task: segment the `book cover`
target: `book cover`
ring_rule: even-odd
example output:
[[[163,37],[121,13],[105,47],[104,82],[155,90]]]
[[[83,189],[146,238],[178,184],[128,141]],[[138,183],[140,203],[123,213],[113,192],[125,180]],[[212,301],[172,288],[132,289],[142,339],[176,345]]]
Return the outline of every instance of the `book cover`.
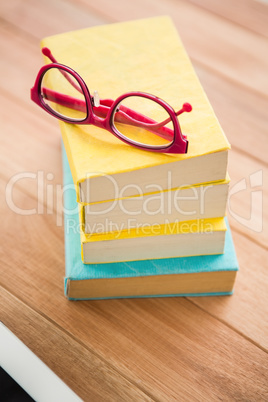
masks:
[[[123,188],[124,196],[149,193],[148,186],[155,182],[164,190],[170,188],[225,179],[227,167],[227,152],[230,147],[203,89],[196,75],[172,21],[169,17],[157,17],[148,19],[106,25],[66,33],[46,38],[42,41],[42,45],[50,48],[57,61],[72,68],[82,76],[92,94],[97,89],[101,98],[115,99],[124,93],[131,91],[140,91],[153,94],[164,100],[177,111],[187,101],[194,107],[192,113],[185,113],[178,118],[183,132],[187,136],[189,143],[187,154],[169,154],[149,152],[132,147],[120,141],[110,133],[96,127],[60,123],[63,138],[74,181],[78,190],[78,202],[92,202],[117,198],[114,192],[114,183],[119,196]]]
[[[211,295],[227,295],[232,293],[235,279],[238,268],[238,264],[229,226],[226,235],[224,254],[151,260],[101,264],[83,264],[81,258],[80,225],[75,191],[73,187],[72,177],[66,154],[63,148],[64,197],[65,247],[65,295],[71,300],[98,299],[136,297],[198,296]]]
[[[82,261],[85,263],[96,263],[133,261],[187,256],[191,256],[223,253],[224,247],[226,227],[224,218],[216,218],[212,219],[202,219],[189,221],[160,224],[138,226],[124,230],[120,230],[104,233],[85,234],[81,229],[81,247]]]

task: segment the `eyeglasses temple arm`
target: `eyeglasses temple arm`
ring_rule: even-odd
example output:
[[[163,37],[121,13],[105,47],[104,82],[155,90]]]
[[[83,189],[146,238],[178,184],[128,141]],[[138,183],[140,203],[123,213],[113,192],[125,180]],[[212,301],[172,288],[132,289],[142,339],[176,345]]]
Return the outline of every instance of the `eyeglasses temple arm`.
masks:
[[[44,98],[60,105],[63,106],[76,110],[81,111],[86,113],[87,110],[85,101],[63,94],[60,93],[45,87],[44,88],[43,86],[42,91]]]
[[[153,128],[155,129],[160,128],[164,126],[171,121],[171,118],[167,118],[167,119],[159,123],[155,123],[155,121],[134,111],[133,110],[123,106],[123,107],[119,108],[121,113],[123,109],[125,115],[132,120],[135,120],[141,127],[148,128]],[[175,113],[176,117],[184,112],[191,112],[192,108],[192,106],[188,103],[184,103],[181,109],[177,112]]]
[[[174,114],[177,116],[178,116],[184,112],[191,112],[192,110],[192,106],[188,103],[184,103],[182,107],[179,111]],[[169,118],[159,123],[154,124],[150,125],[154,128],[157,128],[165,126],[165,125],[171,121],[171,118]]]
[[[121,110],[115,114],[115,121],[118,123],[134,126],[141,128],[144,128],[163,138],[168,139],[170,140],[174,135],[173,130],[167,127],[159,126],[161,127],[154,127],[154,124],[142,122],[131,117],[125,112]],[[150,120],[152,119],[147,119]]]
[[[159,123],[155,123],[155,121],[141,114],[140,114],[133,110],[121,105],[117,112],[115,116],[115,120],[120,123],[124,124],[128,124],[144,128],[154,133],[163,138],[168,139],[174,136],[173,130],[169,128],[164,126],[171,121],[171,117]],[[192,106],[188,103],[185,103],[179,111],[175,113],[177,117],[184,112],[189,112],[192,110]],[[185,138],[183,134],[181,135]]]

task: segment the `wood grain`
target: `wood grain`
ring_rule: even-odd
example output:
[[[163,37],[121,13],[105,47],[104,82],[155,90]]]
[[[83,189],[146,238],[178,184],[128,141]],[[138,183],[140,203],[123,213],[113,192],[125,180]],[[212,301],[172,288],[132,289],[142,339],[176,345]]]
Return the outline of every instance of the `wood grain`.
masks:
[[[250,158],[262,163],[267,166],[268,143],[267,138],[267,118],[268,100],[266,96],[261,96],[254,91],[250,91],[243,86],[237,84],[236,82],[227,80],[222,76],[207,70],[198,64],[195,64],[195,70],[205,90],[224,131],[233,149],[239,153],[246,154]]]
[[[267,249],[268,233],[268,229],[265,223],[268,219],[268,212],[266,207],[268,204],[268,171],[267,167],[251,158],[234,150],[229,155],[229,162],[228,169],[231,179],[227,211],[231,226],[240,232],[250,237],[252,241],[262,245]],[[257,174],[257,178],[255,187],[254,174]],[[253,175],[252,183],[249,181]]]
[[[266,351],[268,350],[268,340],[267,336],[268,330],[268,325],[267,318],[268,314],[267,293],[268,286],[267,265],[266,263],[268,255],[267,251],[244,236],[238,233],[233,231],[233,237],[238,255],[238,259],[240,266],[240,270],[238,273],[234,293],[232,297],[191,298],[192,302],[201,307],[206,311],[229,325],[239,333],[246,337]]]
[[[0,13],[3,20],[13,25],[14,32],[18,29],[24,33],[27,33],[29,37],[35,38],[39,42],[43,37],[62,33],[67,30],[73,30],[86,28],[89,26],[93,26],[98,24],[105,23],[105,20],[97,14],[93,12],[85,12],[84,7],[77,7],[76,3],[62,0],[46,0],[45,2],[41,0],[28,0],[26,5],[23,0],[11,0],[7,2],[1,1],[0,4]]]
[[[24,107],[13,99],[0,94],[0,101],[3,106],[0,110],[0,116],[2,123],[2,129],[5,134],[1,140],[1,145],[9,152],[1,153],[0,157],[0,161],[2,168],[0,174],[6,181],[6,192],[7,196],[18,189],[22,190],[36,199],[39,203],[39,212],[42,209],[51,211],[57,207],[57,202],[61,200],[62,190],[61,146],[60,133],[57,121],[52,119],[46,119],[46,114],[32,112],[30,108]],[[16,117],[16,119],[10,119],[10,110]],[[35,157],[39,154],[39,158]]]
[[[98,0],[60,0],[36,1],[11,0],[0,3],[0,48],[1,154],[0,189],[1,235],[0,264],[1,268],[0,319],[12,330],[77,393],[85,400],[162,400],[207,400],[268,400],[267,356],[268,340],[267,315],[267,219],[267,69],[268,65],[267,40],[267,5],[248,0],[217,2],[210,0],[137,0],[133,2]],[[56,122],[29,101],[29,90],[42,63],[38,45],[42,37],[98,24],[150,17],[157,15],[170,15],[173,19],[211,102],[232,146],[229,161],[231,189],[245,180],[246,189],[235,193],[232,197],[228,213],[240,267],[233,296],[227,297],[95,301],[89,302],[68,302],[63,294],[64,250],[61,193],[62,174],[61,167],[60,132]],[[14,176],[26,172],[36,176],[18,180],[12,189],[14,205],[10,204],[6,195],[7,185]],[[257,172],[262,172],[262,184],[251,188],[250,177]],[[254,191],[261,191],[261,199],[251,202]],[[42,192],[37,190],[37,177],[43,179]],[[260,216],[262,224],[261,231],[256,227]]]
[[[64,331],[52,322],[33,310],[2,288],[0,295],[0,305],[4,312],[1,318],[2,322],[46,364],[61,378],[64,379],[68,386],[72,389],[84,400],[99,401],[99,400],[108,401],[126,401],[141,400],[148,401],[152,399],[143,392],[137,384],[133,384],[93,351],[87,348]],[[61,360],[61,366],[57,363]],[[83,375],[80,374],[82,369]]]
[[[247,29],[249,29],[261,35],[268,37],[268,9],[266,1],[250,0],[238,0],[234,3],[230,0],[221,1],[207,0],[190,0],[190,2],[196,5],[205,9],[231,21],[235,24],[240,25]]]

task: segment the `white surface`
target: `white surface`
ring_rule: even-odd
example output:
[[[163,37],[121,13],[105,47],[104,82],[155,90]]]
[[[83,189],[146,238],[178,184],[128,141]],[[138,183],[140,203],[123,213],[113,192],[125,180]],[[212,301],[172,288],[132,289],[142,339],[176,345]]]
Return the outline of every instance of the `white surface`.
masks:
[[[24,344],[2,323],[0,321],[0,364],[7,373],[36,401],[47,401],[51,402],[56,401],[72,402],[81,401],[79,397],[52,371]]]

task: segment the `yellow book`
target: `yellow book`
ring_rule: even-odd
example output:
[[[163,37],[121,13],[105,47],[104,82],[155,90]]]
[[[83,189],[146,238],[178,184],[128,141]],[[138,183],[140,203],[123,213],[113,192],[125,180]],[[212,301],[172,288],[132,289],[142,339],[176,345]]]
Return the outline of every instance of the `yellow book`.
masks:
[[[163,224],[155,223],[154,225],[144,224],[123,230],[119,230],[107,233],[102,233],[86,234],[81,230],[81,250],[82,260],[84,264],[107,263],[144,260],[206,255],[219,254],[224,253],[225,233],[227,229],[224,218],[215,218],[213,219],[201,219],[189,221],[167,223]]]
[[[77,198],[79,202],[93,202],[149,193],[151,184],[158,184],[162,190],[201,183],[224,180],[226,175],[228,150],[230,146],[222,130],[204,91],[196,75],[170,17],[157,17],[148,19],[127,22],[94,27],[62,34],[46,38],[42,41],[42,45],[50,48],[57,61],[70,67],[79,73],[86,83],[92,95],[96,89],[102,98],[115,99],[128,91],[140,91],[150,93],[164,100],[177,111],[187,101],[194,107],[191,113],[185,113],[179,117],[180,125],[189,142],[187,154],[172,154],[156,153],[137,149],[124,143],[108,132],[97,127],[60,123],[63,138],[74,182],[77,186]]]

